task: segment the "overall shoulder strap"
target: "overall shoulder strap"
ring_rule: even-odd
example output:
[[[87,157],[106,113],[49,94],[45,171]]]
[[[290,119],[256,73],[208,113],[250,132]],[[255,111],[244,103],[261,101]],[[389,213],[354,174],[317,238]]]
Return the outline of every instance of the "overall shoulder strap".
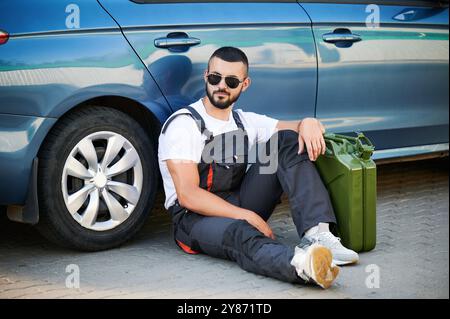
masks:
[[[186,109],[186,111],[181,112],[171,116],[166,122],[163,127],[162,130],[162,134],[164,134],[167,128],[172,121],[179,115],[189,115],[194,119],[197,126],[198,126],[199,130],[202,134],[206,134],[207,137],[209,137],[213,134],[208,130],[207,129],[204,121],[200,114],[192,107],[191,106],[187,106],[182,109]]]
[[[198,126],[200,131],[203,135],[206,129],[207,131],[205,122],[201,115],[192,107],[190,106],[186,106],[188,107],[184,107],[190,112],[192,116],[196,121],[197,126]]]
[[[245,131],[245,129],[243,125],[240,117],[237,111],[233,110],[232,111],[233,117],[235,121],[237,126],[244,131]]]

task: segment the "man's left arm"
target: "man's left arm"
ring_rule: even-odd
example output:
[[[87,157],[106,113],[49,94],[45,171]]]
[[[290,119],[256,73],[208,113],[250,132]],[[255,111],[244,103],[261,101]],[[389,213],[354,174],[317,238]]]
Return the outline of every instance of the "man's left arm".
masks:
[[[276,130],[293,130],[299,134],[299,154],[303,152],[305,146],[311,161],[315,161],[320,155],[325,153],[326,147],[323,135],[325,132],[325,128],[322,123],[318,120],[314,118],[307,118],[297,121],[283,121],[279,120],[276,126]]]

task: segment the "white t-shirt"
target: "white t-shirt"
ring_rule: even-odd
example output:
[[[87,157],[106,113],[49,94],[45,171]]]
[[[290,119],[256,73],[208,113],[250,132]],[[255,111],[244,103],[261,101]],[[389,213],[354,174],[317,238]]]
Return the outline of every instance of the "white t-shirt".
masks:
[[[201,162],[201,156],[206,140],[206,136],[201,133],[194,119],[189,115],[178,115],[168,126],[164,134],[160,134],[158,152],[159,165],[162,176],[164,189],[166,197],[164,205],[166,209],[173,205],[177,197],[173,181],[167,167],[166,160],[170,159],[187,160],[197,163]],[[276,127],[278,120],[252,112],[245,112],[238,108],[237,112],[248,135],[249,149],[256,143],[266,143],[276,131]],[[206,127],[214,136],[238,129],[231,112],[228,121],[220,120],[208,115],[201,99],[190,105],[199,113],[205,122]],[[186,112],[186,110],[179,110],[173,114]]]

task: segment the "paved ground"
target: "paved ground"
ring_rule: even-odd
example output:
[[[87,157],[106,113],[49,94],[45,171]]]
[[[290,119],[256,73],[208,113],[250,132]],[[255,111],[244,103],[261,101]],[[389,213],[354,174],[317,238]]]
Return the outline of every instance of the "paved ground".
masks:
[[[411,163],[393,164],[378,167],[378,236],[376,249],[360,255],[361,260],[358,265],[343,268],[335,285],[326,291],[314,287],[294,285],[247,273],[231,262],[215,259],[202,255],[193,256],[182,253],[173,243],[170,234],[170,222],[162,208],[161,195],[153,215],[136,238],[118,249],[95,253],[81,253],[62,249],[47,242],[30,226],[9,222],[5,217],[0,217],[0,298],[449,298],[449,207],[448,158]],[[284,200],[278,207],[270,222],[278,238],[289,245],[296,245],[298,239],[289,216],[288,202]],[[66,288],[66,278],[75,272],[70,264],[78,267],[80,275],[80,288]],[[374,277],[379,273],[379,281]]]

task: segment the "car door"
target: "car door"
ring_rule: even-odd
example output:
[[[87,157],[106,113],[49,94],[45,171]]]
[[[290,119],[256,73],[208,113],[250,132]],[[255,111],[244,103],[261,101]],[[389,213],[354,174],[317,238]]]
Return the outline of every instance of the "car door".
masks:
[[[353,1],[360,4],[353,4],[349,1],[298,1],[311,18],[318,52],[318,80],[317,117],[323,120],[330,130],[343,133],[355,131],[364,131],[372,140],[378,150],[389,149],[397,149],[396,155],[401,155],[401,150],[411,153],[413,149],[407,147],[434,144],[448,148],[448,113],[449,55],[448,7],[435,1]]]
[[[105,9],[111,14],[121,27],[124,34],[159,86],[174,111],[202,97],[205,93],[203,74],[210,56],[215,50],[223,46],[235,46],[243,50],[248,56],[250,65],[249,74],[252,80],[252,85],[240,98],[237,107],[282,119],[296,119],[307,116],[314,116],[317,71],[315,47],[309,18],[302,8],[294,1],[253,2],[247,1],[236,2],[192,1],[129,1],[99,0]]]

